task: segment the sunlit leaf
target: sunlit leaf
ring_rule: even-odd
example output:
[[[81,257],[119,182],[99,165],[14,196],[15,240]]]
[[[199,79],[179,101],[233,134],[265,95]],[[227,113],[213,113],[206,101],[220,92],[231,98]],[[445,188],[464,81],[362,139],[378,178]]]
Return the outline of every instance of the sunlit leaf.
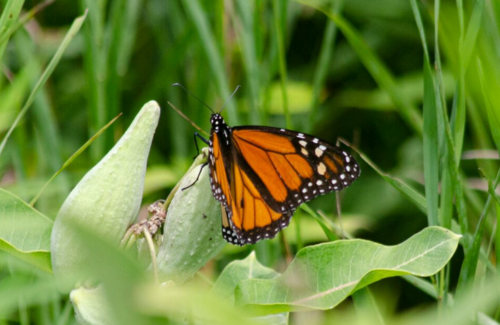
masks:
[[[279,275],[277,272],[260,264],[256,258],[255,254],[253,251],[248,257],[243,260],[232,261],[223,271],[218,278],[213,288],[214,293],[218,294],[228,299],[229,301],[234,302],[234,291],[236,287],[241,281],[249,279],[273,279]]]
[[[252,279],[271,279],[276,278],[279,274],[272,269],[266,267],[259,263],[254,252],[252,252],[248,257],[243,260],[232,261],[223,271],[218,278],[212,290],[216,294],[228,300],[229,302],[234,303],[234,296],[235,290],[238,284],[245,280]],[[257,324],[288,324],[288,313],[281,313],[272,315],[252,318]]]
[[[0,188],[0,249],[5,251],[27,262],[47,271],[51,271],[50,256],[50,234],[53,224],[51,220],[30,206],[25,202],[11,193]]]
[[[386,246],[363,240],[346,240],[307,247],[301,250],[285,272],[280,276],[273,279],[252,279],[244,281],[239,285],[236,291],[236,301],[238,305],[245,306],[259,313],[267,314],[304,309],[328,309],[333,308],[355,291],[381,279],[394,276],[406,275],[429,276],[439,271],[450,259],[457,247],[460,236],[456,235],[450,231],[439,227],[428,227],[401,244],[394,246]]]

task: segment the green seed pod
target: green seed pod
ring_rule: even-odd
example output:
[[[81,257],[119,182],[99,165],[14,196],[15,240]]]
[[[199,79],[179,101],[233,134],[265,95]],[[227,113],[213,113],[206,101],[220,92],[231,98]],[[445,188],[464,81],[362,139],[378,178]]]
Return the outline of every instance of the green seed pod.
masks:
[[[157,254],[158,270],[162,281],[170,280],[178,284],[189,279],[226,245],[221,233],[221,214],[220,205],[214,198],[211,192],[207,166],[200,174],[200,164],[202,159],[206,160],[207,153],[205,149],[195,162],[190,170],[181,181],[168,209],[164,229],[163,241]],[[194,183],[199,174],[199,178],[194,185],[184,190],[181,190]]]
[[[56,277],[61,280],[70,277],[72,281],[81,279],[83,275],[79,274],[86,264],[95,262],[91,252],[75,235],[75,223],[87,228],[118,246],[126,230],[135,221],[141,203],[147,160],[152,140],[160,114],[160,108],[156,102],[152,101],[145,104],[123,136],[104,158],[84,176],[66,199],[58,214],[54,224],[51,236],[51,254],[53,270]],[[71,290],[73,286],[60,289],[64,292]]]
[[[117,322],[114,318],[105,296],[104,291],[100,285],[99,287],[89,289],[82,287],[71,291],[70,298],[74,308],[75,313],[75,317],[79,324],[84,325],[117,324]]]

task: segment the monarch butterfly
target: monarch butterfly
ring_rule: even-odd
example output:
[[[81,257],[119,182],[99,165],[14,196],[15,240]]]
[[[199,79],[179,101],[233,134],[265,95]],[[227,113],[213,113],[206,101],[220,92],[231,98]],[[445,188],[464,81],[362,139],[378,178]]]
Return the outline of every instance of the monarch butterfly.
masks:
[[[222,235],[227,242],[236,245],[254,244],[260,240],[274,238],[279,231],[287,227],[296,208],[301,204],[321,195],[334,191],[339,191],[349,186],[360,174],[359,166],[352,156],[340,148],[310,135],[280,128],[261,126],[248,126],[228,127],[220,113],[224,107],[217,113],[212,111],[210,139],[206,140],[197,133],[195,134],[209,146],[208,164],[210,171],[211,190],[215,198],[222,206]]]

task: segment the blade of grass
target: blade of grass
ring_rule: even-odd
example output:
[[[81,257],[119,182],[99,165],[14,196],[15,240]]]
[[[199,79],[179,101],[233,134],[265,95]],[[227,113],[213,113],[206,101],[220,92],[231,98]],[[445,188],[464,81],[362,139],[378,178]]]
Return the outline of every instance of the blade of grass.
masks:
[[[446,131],[446,127],[445,123],[449,121],[443,117],[447,114],[447,107],[445,91],[443,81],[443,73],[441,61],[439,38],[440,0],[434,0],[434,49],[435,53],[434,64],[436,71],[436,94],[440,94],[440,101],[437,102],[438,116],[438,126],[439,151],[441,159],[446,163],[447,156]],[[453,210],[453,185],[449,169],[443,167],[441,181],[440,221],[440,224],[447,229],[451,229]],[[445,294],[443,299],[446,300],[449,295]],[[443,305],[448,306],[445,301]]]
[[[459,42],[459,77],[457,91],[457,106],[456,117],[454,125],[454,138],[456,160],[459,164],[462,151],[465,130],[466,116],[465,98],[466,94],[465,83],[465,76],[472,53],[475,47],[475,44],[481,23],[482,14],[484,10],[484,0],[476,0],[472,14],[468,25],[466,34],[463,33],[463,22],[461,22],[461,30]],[[463,13],[460,4],[459,9],[459,16],[463,18]]]
[[[11,127],[5,136],[0,145],[0,155],[1,155],[9,138],[13,131],[17,126],[20,121],[24,116],[31,105],[38,91],[45,83],[52,73],[59,62],[65,50],[71,41],[77,33],[81,27],[86,18],[87,12],[85,14],[75,19],[69,30],[66,35],[58,49],[45,70],[37,83],[32,91],[25,104],[16,118]]]
[[[423,140],[425,193],[427,204],[427,217],[429,226],[438,225],[438,202],[439,198],[438,193],[439,171],[438,142],[438,134],[437,109],[436,104],[439,100],[436,95],[435,90],[434,78],[431,67],[430,62],[423,24],[417,4],[416,0],[410,1],[420,35],[424,52],[424,82],[423,127],[424,127]]]
[[[497,272],[500,271],[500,249],[497,248],[500,247],[500,204],[496,202],[496,224],[497,224],[495,236],[495,246],[496,264],[496,268]]]
[[[106,28],[104,49],[101,53],[106,64],[107,71],[105,74],[105,103],[104,120],[108,120],[109,116],[116,116],[120,105],[120,79],[118,73],[118,65],[120,61],[120,56],[121,46],[124,36],[133,40],[135,34],[123,35],[124,27],[128,22],[125,21],[125,13],[128,3],[133,3],[134,1],[115,0],[110,3],[111,5],[108,22]],[[104,140],[104,151],[108,151],[113,146],[114,138],[113,133],[110,132],[101,138]]]
[[[334,241],[338,240],[338,238],[336,234],[327,226],[321,216],[316,213],[306,204],[302,204],[301,206],[300,204],[300,209],[304,211],[314,218],[318,223],[322,229],[329,240],[330,241]]]
[[[9,0],[6,4],[0,17],[0,62],[2,58],[10,36],[14,29],[15,24],[18,19],[24,3],[24,0]]]
[[[131,58],[132,53],[135,40],[135,35],[137,35],[137,26],[141,11],[141,7],[144,5],[142,0],[129,1],[131,0],[125,2],[126,7],[125,8],[124,17],[122,25],[120,26],[122,30],[120,35],[121,39],[119,46],[116,64],[116,72],[120,77],[125,75],[130,65],[129,63]]]
[[[500,115],[492,106],[486,89],[485,80],[486,80],[481,61],[478,59],[477,63],[478,67],[478,71],[479,73],[482,93],[485,104],[489,125],[492,137],[500,156]]]
[[[311,132],[315,124],[319,108],[320,96],[331,61],[337,34],[337,28],[333,20],[329,19],[326,25],[319,57],[314,75],[311,107],[310,112],[310,120],[308,132]],[[336,15],[340,13],[344,5],[344,0],[332,0],[331,3],[332,8],[330,9],[333,15]]]
[[[288,108],[287,74],[286,63],[286,59],[284,35],[285,34],[284,29],[286,20],[286,16],[287,0],[273,0],[272,2],[274,21],[275,22],[276,34],[277,35],[276,39],[278,46],[278,56],[280,75],[280,81],[282,94],[283,108],[284,113],[285,117],[286,127],[290,129],[292,126],[291,119]]]
[[[91,144],[107,129],[123,114],[121,112],[119,115],[112,119],[109,123],[104,126],[93,136],[83,145],[69,158],[64,163],[60,169],[46,182],[38,193],[31,201],[29,205],[33,207],[38,199],[41,195],[47,186],[67,167]]]
[[[488,213],[492,200],[496,200],[497,196],[495,192],[495,189],[500,181],[500,170],[499,170],[493,183],[485,176],[488,182],[488,190],[489,194],[474,233],[471,243],[465,253],[465,257],[460,272],[457,287],[457,296],[463,296],[464,293],[469,286],[474,283],[475,275],[480,252],[485,218]]]
[[[108,70],[106,75],[107,79],[105,84],[106,90],[106,101],[105,120],[117,115],[121,104],[121,77],[125,74],[135,39],[137,22],[141,0],[119,0],[112,2],[109,25],[107,28],[106,40],[105,44],[110,46],[105,47],[103,55],[107,63],[106,65]],[[113,147],[114,143],[114,137],[113,132],[110,132],[103,137],[105,140],[105,149],[106,151]]]
[[[394,77],[385,65],[351,24],[341,16],[332,14],[329,10],[315,2],[311,2],[304,0],[295,0],[295,1],[314,8],[323,12],[327,17],[335,22],[337,26],[342,32],[356,52],[359,58],[380,88],[388,94],[402,118],[416,132],[420,135],[423,134],[423,124],[422,117],[417,108],[403,96],[395,81]]]
[[[227,78],[221,55],[217,47],[215,39],[212,31],[207,20],[207,16],[204,14],[202,6],[198,0],[183,1],[183,4],[187,14],[195,26],[201,42],[211,70],[214,75],[216,84],[221,98],[226,99],[230,96],[228,79]],[[239,118],[232,100],[227,105],[227,119],[230,125],[239,125]]]
[[[259,67],[256,55],[256,41],[254,33],[254,22],[252,18],[252,13],[255,9],[250,1],[236,1],[235,3],[240,20],[234,19],[237,27],[238,35],[240,39],[242,59],[246,72],[245,74],[248,86],[248,95],[251,114],[249,113],[250,123],[259,125],[262,124],[262,116],[264,113],[261,108],[259,111],[259,88],[260,82]]]
[[[498,119],[499,115],[497,111],[493,108],[487,92],[485,83],[486,83],[485,75],[481,61],[478,59],[477,63],[478,67],[479,78],[481,83],[481,88],[486,108],[487,115],[491,133],[494,142],[496,146],[500,155],[500,120]],[[495,205],[496,209],[496,222],[495,245],[495,249],[497,265],[497,269],[500,269],[500,206],[497,200]],[[490,190],[491,186],[488,183],[488,187],[490,194],[495,193]],[[498,199],[497,194],[493,198]]]
[[[59,129],[50,98],[47,87],[41,87],[37,94],[34,98],[31,109],[34,127],[37,133],[36,137],[39,144],[36,148],[38,156],[45,158],[35,161],[38,165],[39,170],[43,171],[44,175],[50,175],[56,172],[63,162],[61,156],[62,149],[61,145]],[[30,88],[35,86],[40,76],[43,72],[43,65],[39,58],[39,47],[34,39],[31,38],[29,33],[17,33],[13,39],[18,59],[25,66],[31,67],[28,72],[30,80]],[[67,177],[64,175],[58,179],[58,187],[57,191],[60,195],[51,197],[47,200],[51,206],[58,206],[58,200],[62,201],[68,192],[70,185]],[[25,157],[25,160],[31,160],[31,157]]]
[[[334,20],[341,31],[348,40],[351,46],[355,49],[357,54],[380,88],[387,92],[401,116],[420,136],[423,132],[422,127],[423,123],[422,118],[416,107],[412,103],[408,102],[402,94],[389,70],[378,57],[369,47],[356,30],[342,17],[337,15],[329,17]]]
[[[12,35],[20,28],[30,20],[38,13],[54,2],[56,0],[47,0],[43,2],[36,5],[20,18],[12,27],[5,29],[2,25],[1,18],[0,21],[0,31],[6,30],[4,32],[0,32],[0,47],[9,40]],[[13,13],[13,17],[9,17],[9,21],[13,21],[12,20],[15,16]],[[22,7],[23,1],[17,1]],[[3,53],[3,49],[0,53],[0,60]],[[16,2],[15,0],[12,2]]]
[[[89,21],[84,27],[83,34],[85,43],[84,56],[84,66],[89,97],[88,121],[88,135],[90,136],[94,134],[99,130],[100,126],[106,124],[106,93],[105,86],[106,82],[107,66],[105,42],[105,26],[106,0],[100,0],[94,1],[88,0],[81,0],[81,6],[83,9],[88,8],[89,16]],[[104,156],[106,139],[100,138],[90,149],[91,162],[96,163]]]
[[[357,318],[361,324],[384,325],[386,324],[375,299],[368,286],[361,289],[353,293],[352,297],[355,310],[356,310]]]
[[[445,107],[440,105],[441,110],[440,114],[445,138],[443,149],[445,162],[443,166],[443,173],[445,177],[448,172],[450,176],[450,184],[453,189],[453,194],[448,192],[446,198],[452,200],[448,195],[454,195],[461,233],[465,236],[462,240],[465,251],[469,249],[468,224],[464,195],[462,178],[459,172],[459,165],[456,161],[456,152],[452,130]],[[457,93],[455,93],[454,107],[454,111],[456,111],[457,103]],[[456,115],[452,111],[452,120]],[[451,215],[446,217],[451,217]]]
[[[358,153],[363,160],[376,172],[388,183],[396,189],[412,202],[416,205],[416,207],[424,213],[427,213],[427,203],[425,197],[412,188],[408,185],[384,172],[379,168],[361,151],[357,148],[343,139],[339,138],[339,141],[343,143],[351,148]]]

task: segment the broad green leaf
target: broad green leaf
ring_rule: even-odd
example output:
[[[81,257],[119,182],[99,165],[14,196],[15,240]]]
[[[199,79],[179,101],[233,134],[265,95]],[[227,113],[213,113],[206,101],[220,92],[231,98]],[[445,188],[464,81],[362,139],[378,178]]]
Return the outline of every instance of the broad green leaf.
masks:
[[[213,288],[213,292],[227,299],[231,302],[234,302],[234,291],[236,287],[241,281],[249,279],[272,279],[280,275],[272,269],[266,267],[259,263],[254,252],[252,252],[248,257],[243,260],[234,261],[226,266],[218,278]]]
[[[234,298],[235,289],[239,283],[245,280],[252,279],[271,279],[276,278],[279,274],[275,271],[260,264],[256,258],[255,252],[252,252],[248,257],[243,260],[234,261],[227,265],[218,278],[217,281],[212,289],[212,292],[225,299],[233,305],[235,297]],[[257,323],[255,324],[271,324],[275,325],[282,324],[287,324],[288,313],[279,313],[281,314],[270,315],[262,317],[256,317],[252,319]]]
[[[202,325],[203,324],[232,325],[236,324],[241,325],[258,325],[263,324],[254,321],[245,311],[235,307],[206,289],[205,285],[195,281],[185,285],[178,286],[173,284],[142,286],[135,289],[135,297],[137,309],[143,314],[153,316],[156,318],[161,317],[170,320],[170,322],[153,322],[152,324]],[[264,323],[269,325],[282,323]]]
[[[0,188],[0,249],[5,251],[17,257],[46,271],[51,271],[50,256],[50,234],[53,224],[51,220],[30,206],[25,202],[11,193]]]
[[[339,241],[307,247],[301,250],[285,272],[280,276],[273,279],[251,279],[242,282],[236,289],[236,299],[237,305],[248,307],[258,314],[266,314],[305,309],[328,309],[333,308],[354,292],[368,285],[384,278],[405,275],[428,276],[435,274],[449,261],[457,247],[460,236],[440,227],[428,227],[401,244],[394,246],[385,246],[360,239]]]

